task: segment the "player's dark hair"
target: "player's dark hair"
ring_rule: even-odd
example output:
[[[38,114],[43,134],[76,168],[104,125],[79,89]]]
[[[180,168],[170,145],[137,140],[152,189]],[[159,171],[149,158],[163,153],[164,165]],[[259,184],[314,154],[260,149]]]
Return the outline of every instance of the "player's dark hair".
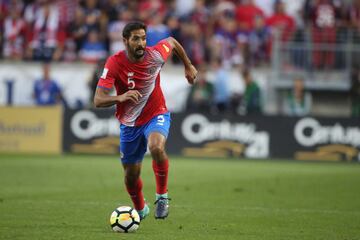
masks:
[[[131,36],[131,32],[135,30],[144,29],[145,33],[147,29],[147,28],[145,24],[141,22],[131,22],[127,24],[124,28],[122,34],[123,38],[127,39]]]

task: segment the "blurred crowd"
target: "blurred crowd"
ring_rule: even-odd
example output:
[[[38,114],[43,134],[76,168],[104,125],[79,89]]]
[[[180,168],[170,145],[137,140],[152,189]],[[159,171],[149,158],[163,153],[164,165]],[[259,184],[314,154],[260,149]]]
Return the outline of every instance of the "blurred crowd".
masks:
[[[171,36],[175,38],[183,45],[193,64],[197,66],[200,72],[197,85],[193,86],[188,97],[188,109],[192,110],[218,113],[233,112],[240,114],[260,114],[263,110],[264,100],[260,88],[250,72],[253,67],[269,65],[274,41],[287,42],[309,42],[313,44],[329,44],[349,42],[360,43],[360,0],[131,0],[0,0],[0,59],[11,60],[53,62],[76,62],[97,63],[90,88],[94,90],[106,57],[125,48],[122,38],[122,30],[127,23],[134,20],[139,20],[147,23],[147,44],[152,47],[161,39]],[[311,112],[311,97],[304,87],[303,79],[294,79],[294,86],[284,97],[283,111],[288,115],[305,115]],[[311,64],[316,68],[336,66],[336,51],[322,51],[314,47]],[[245,86],[244,92],[240,95],[232,95],[229,89],[229,69],[236,69],[240,74]],[[55,97],[51,101],[63,100],[48,80],[35,86],[35,94],[43,103],[52,88]],[[356,104],[356,112],[360,109],[357,86],[352,91]],[[210,69],[214,74],[214,81],[209,81],[205,75]],[[353,82],[357,84],[360,75],[353,74]],[[173,63],[178,63],[178,58],[172,58]],[[44,73],[44,80],[48,79]]]
[[[214,62],[220,57],[226,66],[242,65],[253,66],[269,63],[271,51],[271,44],[275,35],[282,40],[299,40],[299,33],[305,29],[311,32],[311,41],[318,42],[332,43],[338,40],[337,34],[345,28],[354,28],[356,32],[360,30],[360,0],[215,0],[52,0],[0,0],[0,29],[1,59],[56,61],[75,61],[96,62],[124,48],[121,35],[124,25],[131,20],[142,20],[148,25],[148,45],[153,46],[159,39],[172,36],[181,42],[195,65]],[[333,56],[325,57],[329,62],[334,61]],[[314,64],[320,64],[320,57],[315,59]]]

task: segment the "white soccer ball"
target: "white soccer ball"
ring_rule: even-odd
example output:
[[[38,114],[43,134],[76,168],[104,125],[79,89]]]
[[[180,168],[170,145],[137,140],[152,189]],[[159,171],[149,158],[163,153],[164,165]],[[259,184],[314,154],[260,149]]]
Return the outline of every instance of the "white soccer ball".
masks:
[[[140,223],[140,217],[137,211],[131,207],[127,206],[120,206],[113,211],[110,217],[110,223],[112,230],[116,232],[127,233],[136,231],[139,227]]]

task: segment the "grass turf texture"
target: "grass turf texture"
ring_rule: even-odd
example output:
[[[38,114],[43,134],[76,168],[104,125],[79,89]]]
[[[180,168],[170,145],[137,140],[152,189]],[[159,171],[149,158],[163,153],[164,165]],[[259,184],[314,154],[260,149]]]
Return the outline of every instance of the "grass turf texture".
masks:
[[[35,156],[0,156],[0,239],[25,239],[29,240],[50,239],[157,239],[283,239],[360,239],[360,165],[341,163],[309,163],[288,161],[212,160],[171,158],[169,188],[172,199],[169,219],[156,221],[153,217],[153,205],[155,184],[150,159],[145,159],[142,173],[145,195],[151,206],[151,216],[142,222],[138,231],[133,234],[121,234],[112,232],[109,225],[109,217],[114,208],[120,205],[131,205],[130,199],[124,189],[122,169],[116,157],[88,156],[77,156],[69,155],[53,157]]]

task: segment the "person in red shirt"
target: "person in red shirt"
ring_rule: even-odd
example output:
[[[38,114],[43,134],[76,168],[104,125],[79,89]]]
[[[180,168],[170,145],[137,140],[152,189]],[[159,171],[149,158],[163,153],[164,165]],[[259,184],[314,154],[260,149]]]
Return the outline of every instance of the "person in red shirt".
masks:
[[[138,5],[138,9],[139,19],[143,21],[144,21],[147,25],[154,14],[160,15],[164,17],[165,16],[167,12],[167,8],[163,1],[164,0],[141,0]]]
[[[292,34],[295,29],[295,23],[294,19],[290,16],[286,14],[285,8],[285,4],[281,1],[277,1],[274,8],[275,10],[274,14],[269,18],[267,19],[266,24],[273,29],[277,29],[280,32],[281,40],[286,41],[290,39]]]
[[[279,0],[274,3],[274,14],[266,20],[266,25],[270,28],[272,33],[275,33],[276,30],[279,35],[279,37],[281,41],[290,41],[295,30],[295,20],[290,15],[286,14],[284,1],[283,2]],[[267,51],[268,56],[271,56],[272,48],[272,39],[270,39],[268,43],[267,47],[268,53]]]
[[[256,5],[253,0],[242,0],[241,4],[236,8],[236,19],[238,23],[241,30],[244,31],[250,31],[254,30],[255,26],[255,21],[257,17],[260,17],[264,18],[265,16],[262,10],[258,7]]]
[[[335,44],[336,40],[337,14],[336,7],[332,1],[333,0],[316,0],[314,5],[311,10],[312,22],[312,29],[311,33],[313,42],[316,44]],[[333,49],[330,49],[326,51],[315,50],[319,48],[315,45],[315,49],[313,53],[313,64],[316,68],[323,67],[330,68],[328,67],[333,67],[335,60],[335,55]]]
[[[142,182],[140,174],[143,158],[148,146],[153,160],[153,168],[156,180],[156,199],[155,218],[167,218],[169,211],[167,185],[169,160],[165,150],[165,145],[170,125],[170,117],[160,85],[160,70],[173,51],[181,59],[185,67],[185,75],[189,83],[193,84],[198,72],[189,59],[183,48],[174,38],[170,37],[162,40],[152,47],[146,47],[146,25],[140,22],[131,22],[124,27],[123,38],[126,49],[108,58],[94,96],[94,103],[96,107],[109,107],[116,104],[116,116],[120,122],[120,143],[121,159],[125,174],[125,185],[135,207],[142,220],[148,215],[150,210],[144,199],[142,191]],[[117,96],[109,96],[112,87],[116,88]]]
[[[21,17],[21,10],[15,7],[10,9],[9,10],[10,15],[5,18],[3,26],[3,54],[4,58],[17,60],[21,60],[24,54],[25,40],[25,21]]]
[[[50,62],[53,60],[58,60],[62,57],[63,47],[65,41],[66,33],[63,26],[60,25],[60,20],[59,16],[58,7],[55,2],[51,1],[39,1],[38,5],[35,8],[35,15],[34,22],[27,27],[27,33],[28,43],[27,50],[26,54],[28,59],[46,62]]]

